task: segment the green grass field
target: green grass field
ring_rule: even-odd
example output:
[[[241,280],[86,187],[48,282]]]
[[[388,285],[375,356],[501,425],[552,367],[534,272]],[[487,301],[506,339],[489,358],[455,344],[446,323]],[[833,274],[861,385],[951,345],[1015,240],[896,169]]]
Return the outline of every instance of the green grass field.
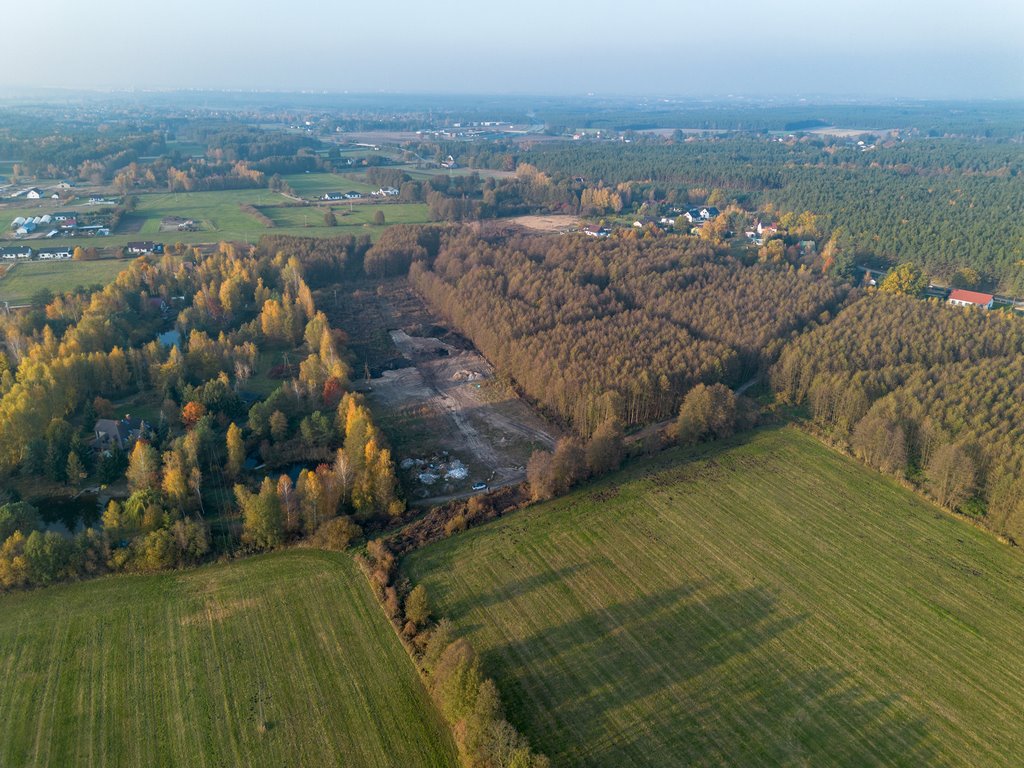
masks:
[[[336,227],[326,230],[335,235],[369,232],[374,229],[382,229],[371,224],[377,211],[383,212],[385,217],[385,225],[411,223],[423,223],[428,221],[428,209],[426,205],[418,203],[376,205],[372,204],[353,204],[350,209],[348,204],[337,203],[332,205],[338,223]],[[274,233],[280,230],[299,229],[304,231],[312,227],[322,228],[323,220],[326,208],[303,206],[299,207],[269,207],[260,209],[275,223]]]
[[[363,226],[371,221],[377,205],[355,204],[353,214],[348,214],[348,206],[335,205],[340,225],[332,228],[323,225],[324,210],[315,206],[284,208],[269,207],[291,202],[288,198],[265,189],[178,193],[139,193],[137,209],[125,217],[118,230],[108,237],[35,239],[22,241],[34,248],[71,243],[102,248],[120,248],[130,241],[149,240],[171,244],[178,242],[189,244],[217,242],[223,240],[256,242],[264,233],[317,237],[325,237],[349,234],[378,236],[382,228]],[[385,212],[387,224],[428,222],[427,206],[423,204],[390,204],[379,207]],[[161,219],[171,215],[194,219],[201,228],[197,232],[160,231]],[[275,223],[275,228],[269,228],[241,209],[242,203],[262,208]],[[35,215],[56,210],[59,206],[43,202],[38,208],[24,211],[11,209],[2,215],[12,217],[28,213]],[[5,229],[2,234],[10,240],[3,245],[14,244]],[[353,183],[344,189],[367,186]]]
[[[40,290],[46,289],[54,293],[58,293],[96,284],[102,285],[111,282],[117,274],[129,266],[131,259],[117,259],[86,262],[58,261],[27,262],[15,264],[12,270],[0,279],[0,301],[7,301],[13,305],[26,303]]]
[[[495,675],[512,720],[558,766],[779,765],[1024,765],[1024,650],[1019,639],[1024,620],[1024,557],[971,526],[948,516],[897,485],[792,429],[762,431],[688,460],[679,451],[648,461],[572,494],[420,550],[402,565],[415,581],[427,585],[436,613],[449,617],[482,653],[487,673]]]
[[[410,661],[348,555],[298,550],[184,572],[150,576],[118,577],[0,597],[0,766],[455,766],[454,747]]]
[[[366,194],[378,190],[380,185],[372,185],[367,182],[363,173],[353,172],[342,173],[312,173],[290,174],[282,177],[297,194],[308,199],[319,199],[324,193],[333,192],[346,192],[352,190]]]

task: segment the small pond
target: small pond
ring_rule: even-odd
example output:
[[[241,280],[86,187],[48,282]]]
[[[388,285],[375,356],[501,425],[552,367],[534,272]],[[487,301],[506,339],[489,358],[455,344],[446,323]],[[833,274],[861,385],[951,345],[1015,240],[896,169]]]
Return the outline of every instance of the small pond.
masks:
[[[48,529],[61,530],[71,533],[75,533],[91,526],[96,526],[100,518],[97,495],[84,493],[75,498],[67,497],[52,497],[32,500],[30,503],[38,510],[41,517]]]
[[[172,329],[160,334],[157,337],[158,342],[165,347],[180,347],[181,339],[181,333],[176,329]]]

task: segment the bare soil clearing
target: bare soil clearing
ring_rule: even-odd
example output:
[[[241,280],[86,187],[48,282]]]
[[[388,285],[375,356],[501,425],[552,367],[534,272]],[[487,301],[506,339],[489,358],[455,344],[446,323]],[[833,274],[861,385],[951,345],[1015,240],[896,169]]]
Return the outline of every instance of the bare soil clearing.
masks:
[[[535,448],[552,449],[560,432],[530,408],[509,385],[499,379],[491,365],[467,340],[438,324],[404,278],[389,281],[379,286],[361,286],[321,303],[332,308],[330,318],[349,333],[357,388],[365,392],[376,420],[389,439],[402,483],[411,500],[436,500],[470,494],[475,483],[496,487],[524,481],[526,463]]]
[[[507,220],[507,223],[520,226],[533,231],[546,232],[566,232],[578,228],[582,222],[579,217],[571,215],[530,215],[515,217]]]

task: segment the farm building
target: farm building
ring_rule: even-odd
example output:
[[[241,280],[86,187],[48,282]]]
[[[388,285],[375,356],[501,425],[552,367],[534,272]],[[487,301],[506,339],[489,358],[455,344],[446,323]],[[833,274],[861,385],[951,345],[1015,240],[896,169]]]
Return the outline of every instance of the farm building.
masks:
[[[29,199],[41,199],[44,194],[43,190],[36,188],[30,188],[26,193],[26,197]]]
[[[77,213],[73,212],[64,211],[62,212],[56,212],[52,215],[54,221],[60,222],[72,220],[72,221],[77,219]]]
[[[323,195],[321,199],[327,201],[339,201],[345,198],[344,197],[343,193],[337,192],[328,192]]]
[[[140,241],[136,242],[129,242],[126,247],[126,252],[131,255],[155,254],[159,254],[163,253],[163,245],[159,243],[155,243],[150,241]]]
[[[981,307],[985,309],[992,309],[994,298],[991,294],[977,292],[961,289],[955,289],[951,291],[948,299],[948,303],[958,306],[974,306]]]
[[[7,260],[21,260],[30,259],[33,252],[31,248],[27,247],[7,247],[5,248],[0,248],[0,259]]]
[[[36,258],[40,260],[65,260],[72,259],[73,255],[72,249],[65,247],[55,247],[51,248],[41,248],[36,250]]]
[[[349,191],[343,194],[343,198],[349,200],[360,199],[364,196],[362,194],[356,191]]]
[[[26,220],[23,216],[18,216],[13,220],[11,225],[12,229],[16,229],[24,224]]]

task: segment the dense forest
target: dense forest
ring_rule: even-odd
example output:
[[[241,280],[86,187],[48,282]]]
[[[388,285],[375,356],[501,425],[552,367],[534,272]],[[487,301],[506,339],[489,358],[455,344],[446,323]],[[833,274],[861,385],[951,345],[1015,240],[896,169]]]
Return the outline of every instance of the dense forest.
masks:
[[[581,236],[555,238],[522,236],[486,238],[467,232],[444,235],[437,256],[413,262],[410,281],[430,304],[469,337],[498,368],[511,376],[529,396],[586,436],[612,416],[631,426],[674,416],[685,393],[696,384],[721,382],[736,386],[773,361],[787,335],[838,306],[847,289],[804,270],[762,264],[747,266],[693,237],[652,240],[619,239],[605,242]]]
[[[938,302],[872,292],[845,309],[831,322],[815,328],[787,346],[771,373],[773,386],[782,401],[808,404],[814,423],[873,467],[912,481],[944,505],[977,515],[989,528],[1020,543],[1024,542],[1024,488],[1020,480],[1024,464],[1024,328],[1018,318],[1002,313],[952,307]]]

